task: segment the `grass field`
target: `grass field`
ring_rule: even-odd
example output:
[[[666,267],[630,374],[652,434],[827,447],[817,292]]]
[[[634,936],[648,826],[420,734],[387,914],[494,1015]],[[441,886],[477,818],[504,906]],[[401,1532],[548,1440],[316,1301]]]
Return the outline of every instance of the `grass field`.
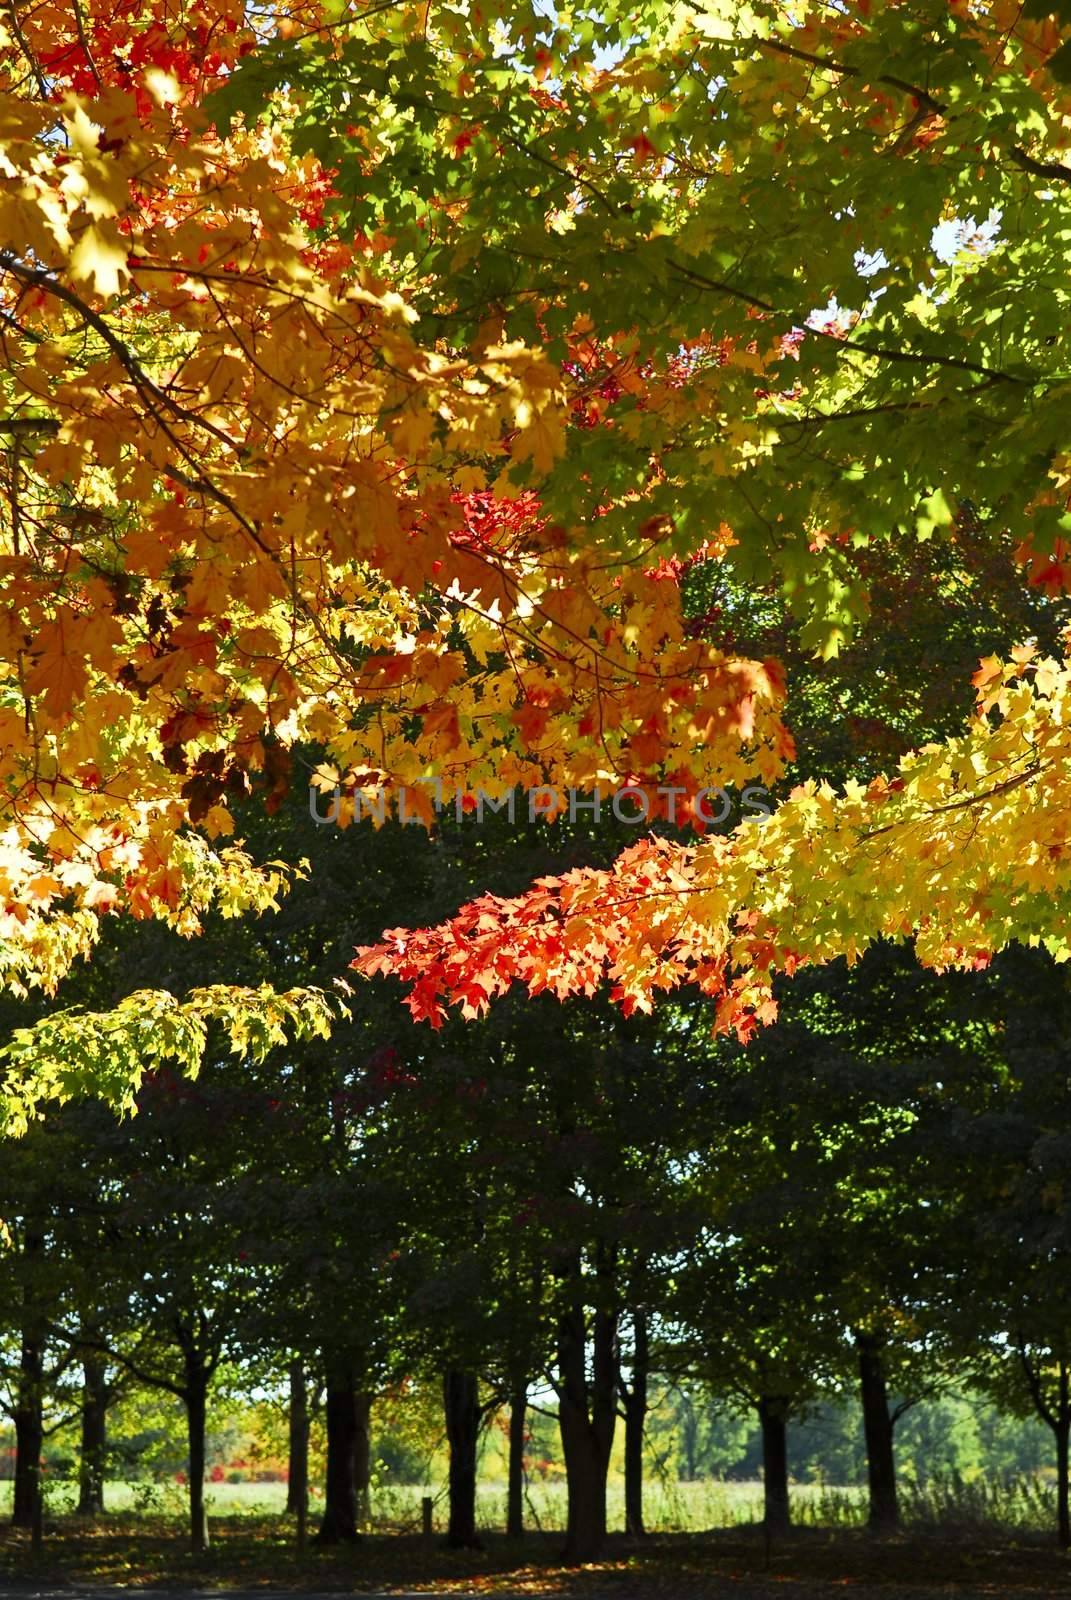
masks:
[[[935,1479],[924,1488],[901,1484],[901,1502],[906,1525],[918,1528],[997,1528],[1046,1534],[1055,1524],[1055,1494],[1052,1482],[1025,1478],[1009,1480]],[[756,1525],[762,1517],[762,1488],[760,1482],[663,1482],[654,1478],[645,1487],[645,1512],[649,1531],[684,1535]],[[791,1492],[793,1518],[801,1527],[827,1530],[860,1528],[865,1522],[866,1496],[861,1487],[798,1485]],[[445,1525],[445,1487],[438,1485],[380,1485],[372,1493],[370,1532],[403,1533],[419,1529],[422,1496],[432,1495],[434,1524],[438,1531]],[[186,1487],[173,1482],[109,1482],[105,1497],[109,1514],[127,1519],[182,1520],[187,1506]],[[284,1511],[286,1490],[282,1483],[223,1483],[205,1486],[209,1515],[218,1519],[277,1519]],[[557,1533],[564,1529],[566,1510],[565,1482],[554,1480],[530,1483],[525,1511],[527,1526],[534,1532]],[[506,1505],[505,1485],[485,1482],[477,1495],[479,1526],[489,1532],[504,1530]],[[46,1486],[47,1512],[52,1519],[63,1519],[74,1510],[76,1485],[55,1480]],[[608,1526],[621,1529],[624,1523],[623,1484],[612,1479],[608,1495]],[[10,1510],[12,1485],[0,1481],[0,1517]],[[310,1500],[310,1526],[315,1524],[319,1501],[315,1492]]]
[[[645,1495],[650,1528],[668,1532],[701,1531],[753,1522],[761,1518],[762,1484],[705,1481],[687,1484],[649,1484]],[[104,1494],[109,1513],[181,1517],[187,1503],[185,1487],[173,1482],[109,1483]],[[279,1483],[223,1483],[206,1485],[206,1498],[210,1515],[262,1517],[281,1514],[285,1506],[286,1486]],[[442,1486],[379,1486],[372,1494],[372,1529],[397,1530],[420,1525],[421,1499],[427,1493],[434,1498],[436,1519],[446,1511]],[[559,1531],[564,1528],[566,1505],[564,1482],[535,1482],[529,1486],[526,1510],[528,1522],[535,1531]],[[806,1522],[814,1521],[822,1501],[838,1498],[841,1523],[845,1507],[863,1509],[863,1494],[855,1489],[828,1491],[805,1485],[794,1492],[797,1514]],[[479,1522],[488,1531],[505,1527],[506,1485],[481,1484],[478,1500]],[[46,1488],[48,1511],[55,1517],[71,1513],[78,1495],[75,1483],[53,1481]],[[610,1526],[624,1525],[623,1486],[612,1482],[609,1493]],[[0,1481],[0,1515],[10,1510],[12,1485]],[[310,1518],[316,1515],[317,1495],[310,1501]]]

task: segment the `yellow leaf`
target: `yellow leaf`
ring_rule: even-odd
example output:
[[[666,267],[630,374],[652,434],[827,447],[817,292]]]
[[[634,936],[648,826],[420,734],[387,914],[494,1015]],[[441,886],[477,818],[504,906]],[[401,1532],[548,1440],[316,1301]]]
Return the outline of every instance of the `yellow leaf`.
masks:
[[[80,236],[70,256],[69,265],[71,277],[76,283],[89,284],[97,295],[106,298],[117,294],[130,275],[126,263],[127,251],[115,225],[90,224]]]
[[[484,490],[487,485],[486,475],[481,468],[474,466],[465,466],[457,470],[453,479],[455,487],[459,493],[468,494]]]
[[[210,838],[233,835],[234,830],[234,822],[229,812],[224,805],[218,804],[209,808],[202,820],[201,826]]]
[[[534,413],[529,422],[515,437],[511,446],[511,457],[518,461],[530,458],[538,472],[549,472],[562,448],[564,437],[562,424],[560,418],[545,411]]]
[[[84,657],[71,651],[71,624],[61,615],[41,629],[38,643],[39,659],[27,678],[27,686],[32,694],[42,693],[44,708],[53,718],[69,713],[74,701],[82,695],[86,687],[87,673]]]

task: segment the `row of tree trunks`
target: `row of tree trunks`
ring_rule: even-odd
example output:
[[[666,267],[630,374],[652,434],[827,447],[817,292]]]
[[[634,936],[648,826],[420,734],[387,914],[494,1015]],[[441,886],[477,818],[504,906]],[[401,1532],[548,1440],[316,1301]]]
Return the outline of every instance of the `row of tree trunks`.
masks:
[[[900,1527],[895,1468],[894,1431],[897,1413],[890,1409],[884,1358],[880,1339],[859,1333],[855,1335],[868,1471],[868,1528],[878,1536],[893,1533]],[[764,1491],[764,1526],[768,1536],[784,1538],[791,1530],[788,1482],[787,1421],[791,1406],[786,1396],[761,1395],[757,1407],[762,1436]]]
[[[605,1299],[589,1321],[579,1258],[571,1262],[557,1334],[559,1425],[566,1470],[568,1509],[565,1558],[574,1563],[597,1560],[604,1549],[607,1528],[606,1485],[616,1423],[619,1382],[618,1351],[618,1315],[610,1296],[612,1264],[608,1253],[596,1260],[596,1275]],[[477,1460],[481,1414],[476,1373],[453,1367],[443,1375],[443,1401],[449,1452],[449,1509],[447,1543],[451,1548],[478,1548],[480,1544],[476,1515]],[[515,1376],[510,1399],[507,1534],[515,1539],[523,1533],[524,1450],[527,1406],[527,1383]],[[630,1393],[631,1518],[642,1528],[642,1444],[647,1388],[646,1327],[640,1327]],[[588,1376],[589,1331],[592,1367]]]
[[[591,1318],[592,1375],[588,1377],[589,1324],[578,1261],[569,1278],[569,1290],[558,1328],[559,1424],[566,1467],[568,1508],[565,1558],[576,1563],[598,1559],[604,1547],[607,1528],[606,1485],[615,1429],[619,1388],[626,1408],[627,1530],[643,1533],[643,1444],[648,1398],[649,1338],[644,1314],[635,1314],[631,1382],[626,1391],[618,1369],[618,1316],[609,1300]],[[476,1377],[455,1368],[444,1375],[444,1411],[450,1452],[448,1545],[456,1548],[479,1547],[475,1514],[477,1449],[480,1415]],[[507,1535],[517,1539],[523,1532],[524,1453],[528,1385],[516,1378],[510,1400]],[[600,1264],[605,1284],[610,1274],[610,1261],[605,1257]]]
[[[588,1324],[577,1268],[558,1329],[559,1419],[568,1486],[567,1559],[580,1562],[599,1558],[606,1536],[606,1485],[618,1396],[624,1412],[626,1532],[643,1535],[643,1444],[648,1398],[649,1336],[644,1313],[634,1312],[631,1378],[627,1387],[617,1374],[617,1314],[611,1309],[597,1310],[592,1323],[593,1373],[588,1379]],[[372,1394],[354,1384],[351,1368],[335,1363],[326,1390],[327,1463],[324,1512],[317,1540],[324,1544],[353,1541],[369,1511]],[[895,1414],[890,1408],[881,1341],[857,1333],[856,1342],[868,1469],[869,1528],[878,1535],[894,1532],[899,1525],[894,1446]],[[454,1548],[478,1548],[476,1489],[480,1412],[476,1374],[454,1367],[443,1376],[444,1411],[450,1452],[448,1544]],[[41,1341],[25,1335],[21,1344],[20,1379],[13,1416],[16,1440],[12,1523],[32,1529],[36,1513],[43,1442],[44,1349]],[[110,1399],[103,1358],[85,1355],[79,1512],[91,1516],[103,1511],[107,1412]],[[764,1526],[771,1537],[785,1537],[790,1531],[787,1442],[788,1400],[767,1394],[758,1403],[764,1466]],[[209,1375],[196,1352],[187,1352],[184,1397],[188,1426],[191,1548],[199,1553],[209,1547],[204,1497],[206,1412]],[[290,1477],[287,1508],[294,1512],[308,1491],[308,1402],[304,1369],[296,1362],[290,1372]],[[522,1536],[527,1385],[517,1378],[510,1401],[507,1532],[512,1539]],[[1071,1401],[1062,1393],[1057,1435],[1060,1542],[1071,1544],[1071,1513],[1068,1506],[1068,1435],[1071,1430]]]

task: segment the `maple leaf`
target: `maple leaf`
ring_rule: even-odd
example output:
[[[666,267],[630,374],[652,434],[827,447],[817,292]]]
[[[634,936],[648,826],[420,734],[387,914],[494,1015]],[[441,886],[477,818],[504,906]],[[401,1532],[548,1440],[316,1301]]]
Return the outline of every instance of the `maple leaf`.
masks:
[[[519,429],[510,446],[511,457],[516,461],[530,460],[539,473],[549,473],[563,447],[564,435],[562,419],[543,410],[533,413],[526,404],[518,413]]]
[[[549,720],[549,712],[543,707],[529,703],[526,703],[512,712],[511,719],[520,731],[525,745],[531,748],[537,747],[547,728]]]
[[[106,299],[117,295],[130,277],[127,261],[127,250],[119,233],[112,225],[91,224],[81,232],[69,256],[69,271],[74,282],[86,284],[100,297]]]
[[[42,628],[37,639],[37,661],[27,676],[27,687],[31,693],[43,695],[45,709],[55,718],[60,718],[70,713],[76,701],[84,694],[89,679],[86,659],[75,643],[75,636],[83,630],[69,614],[61,613]]]

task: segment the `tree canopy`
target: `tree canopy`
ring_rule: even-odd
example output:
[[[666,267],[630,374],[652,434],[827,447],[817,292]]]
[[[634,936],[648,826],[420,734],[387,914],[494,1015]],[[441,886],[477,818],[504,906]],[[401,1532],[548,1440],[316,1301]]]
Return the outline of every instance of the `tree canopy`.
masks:
[[[113,910],[195,931],[211,905],[233,914],[271,904],[299,863],[258,863],[233,838],[236,801],[255,790],[272,812],[307,784],[338,793],[340,822],[387,801],[433,822],[435,804],[526,791],[634,791],[664,827],[607,869],[542,885],[515,902],[481,899],[436,931],[391,937],[358,963],[414,981],[413,1010],[438,1021],[444,1002],[477,1012],[517,977],[534,990],[589,991],[608,971],[628,1006],[688,978],[719,999],[719,1024],[746,1033],[773,1015],[770,975],[908,934],[933,965],[977,965],[1011,939],[1041,940],[1062,958],[1068,769],[1063,649],[1011,635],[981,665],[969,728],[835,789],[796,762],[784,667],[753,627],[725,627],[758,595],[789,618],[793,655],[831,660],[867,627],[876,550],[910,570],[916,541],[1011,555],[1058,620],[1068,567],[1065,256],[1070,14],[1042,2],[799,6],[700,0],[569,10],[524,3],[435,9],[422,4],[129,5],[73,0],[9,15],[0,40],[4,116],[0,298],[3,380],[3,965],[7,985],[52,989]],[[776,814],[685,844],[671,824],[704,826],[703,789],[780,784]],[[137,1056],[121,1017],[103,1054],[90,1022],[51,1024],[86,1043],[81,1079],[103,1081]],[[246,991],[235,1004],[305,1027],[327,1025],[322,996]]]

